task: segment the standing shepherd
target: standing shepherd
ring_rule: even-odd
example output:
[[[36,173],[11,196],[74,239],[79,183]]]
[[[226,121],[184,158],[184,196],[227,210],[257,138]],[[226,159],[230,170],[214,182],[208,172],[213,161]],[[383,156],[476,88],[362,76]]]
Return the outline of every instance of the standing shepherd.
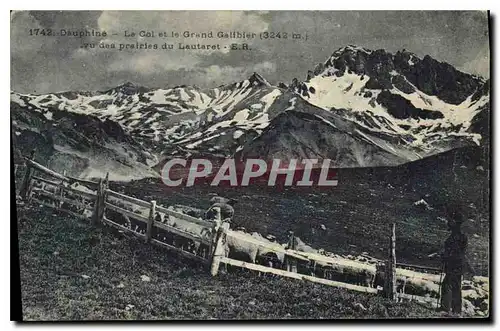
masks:
[[[446,240],[444,244],[444,252],[442,256],[442,260],[445,276],[442,285],[441,308],[449,313],[450,309],[453,313],[460,314],[462,307],[462,297],[461,290],[462,278],[464,271],[464,266],[467,265],[465,256],[468,242],[467,236],[461,232],[461,226],[465,219],[465,217],[458,206],[450,206],[447,208],[448,218],[448,227],[451,232],[450,236]]]

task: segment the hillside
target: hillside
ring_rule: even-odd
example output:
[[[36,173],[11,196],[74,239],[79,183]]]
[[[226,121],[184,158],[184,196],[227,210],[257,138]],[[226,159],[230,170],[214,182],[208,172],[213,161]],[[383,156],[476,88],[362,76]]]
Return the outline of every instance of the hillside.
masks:
[[[396,251],[399,262],[440,267],[440,260],[431,256],[441,249],[448,232],[442,209],[444,203],[457,202],[463,206],[469,220],[462,226],[469,239],[468,256],[478,275],[488,275],[489,270],[490,200],[488,168],[483,159],[482,149],[471,147],[452,151],[394,167],[377,167],[338,169],[339,186],[319,188],[297,187],[268,187],[264,185],[251,185],[247,187],[212,187],[207,184],[190,187],[168,188],[158,180],[142,180],[129,183],[111,183],[112,188],[146,200],[155,200],[162,205],[181,204],[203,208],[209,208],[209,193],[215,192],[220,195],[239,200],[235,206],[234,227],[242,226],[248,231],[274,235],[281,242],[286,242],[290,229],[311,246],[340,254],[357,256],[365,252],[377,258],[385,259],[389,224],[396,223],[397,246]],[[428,203],[429,209],[415,204],[422,199]]]
[[[137,239],[128,238],[107,228],[98,229],[61,215],[54,215],[51,210],[37,208],[22,211],[19,217],[19,244],[23,317],[27,321],[120,320],[152,320],[265,319],[409,318],[439,317],[438,313],[413,303],[399,303],[389,302],[380,297],[342,290],[310,283],[277,278],[258,277],[254,274],[222,274],[213,279],[206,271],[191,265],[165,250],[146,245]]]
[[[300,159],[332,159],[331,166],[339,168],[373,166],[396,165],[419,157],[418,154],[403,148],[394,148],[391,143],[396,141],[385,140],[371,134],[358,124],[351,122],[347,122],[337,115],[314,107],[310,105],[298,106],[298,100],[293,109],[282,113],[272,120],[270,124],[262,134],[245,145],[234,155],[238,159],[246,159],[257,158],[269,161],[278,158],[282,160],[287,160],[291,158]]]
[[[110,170],[112,180],[127,180],[148,177],[154,177],[158,175],[150,168],[156,161],[155,157],[143,147],[117,123],[108,119],[102,120],[97,117],[53,109],[45,111],[41,110],[26,110],[15,103],[11,102],[12,142],[15,153],[15,163],[19,164],[23,162],[21,157],[29,155],[32,150],[36,150],[35,159],[53,170],[60,172],[66,171],[68,175],[80,177],[94,178],[102,178]]]

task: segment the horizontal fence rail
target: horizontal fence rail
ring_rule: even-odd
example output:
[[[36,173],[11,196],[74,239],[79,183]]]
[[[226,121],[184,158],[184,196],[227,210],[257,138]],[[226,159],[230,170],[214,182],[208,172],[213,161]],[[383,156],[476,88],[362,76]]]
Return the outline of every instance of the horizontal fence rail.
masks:
[[[96,200],[97,196],[97,194],[96,193],[92,193],[76,189],[77,188],[67,187],[68,186],[64,187],[65,186],[61,187],[62,190],[73,193],[79,195],[84,198],[92,200]]]
[[[29,167],[31,167],[42,172],[43,173],[50,176],[64,181],[68,181],[68,178],[52,170],[41,165],[30,159],[26,159],[28,168]]]
[[[87,219],[88,217],[82,214],[78,213],[62,208],[59,207],[53,204],[48,203],[44,201],[40,200],[36,198],[32,198],[31,201],[44,206],[46,207],[53,208],[73,216],[82,219]]]
[[[87,180],[70,176],[66,176],[70,182],[77,182],[81,183],[81,184],[86,186],[90,186],[94,188],[96,188],[98,184],[98,182],[90,181],[92,180]]]
[[[439,273],[443,272],[441,268],[426,266],[417,265],[404,263],[396,263],[396,266],[399,267],[406,269],[424,270]]]
[[[57,200],[61,202],[70,204],[77,207],[84,209],[88,208],[89,206],[81,202],[70,199],[65,198],[56,194],[48,192],[44,190],[36,190],[40,195]]]
[[[107,189],[106,192],[108,196],[108,197],[112,197],[117,198],[130,203],[135,204],[141,207],[149,208],[151,204],[152,203],[148,202],[132,197]]]
[[[60,182],[56,182],[42,177],[37,176],[33,176],[32,179],[39,182],[47,184],[54,186],[59,186],[60,184]]]
[[[278,275],[301,280],[305,280],[316,283],[353,290],[360,292],[371,293],[378,293],[378,289],[367,287],[325,279],[296,273],[255,264],[232,259],[226,257],[222,257],[220,262],[248,269],[266,273],[270,273]]]
[[[183,220],[192,223],[197,224],[201,226],[207,227],[211,227],[213,226],[213,222],[208,221],[197,218],[178,212],[171,210],[161,206],[157,206],[157,211]]]
[[[143,238],[144,238],[144,235],[138,232],[132,230],[127,227],[117,223],[105,217],[103,217],[103,223],[104,223],[113,227],[117,228],[117,229],[125,232],[130,233],[138,237]]]
[[[112,210],[135,220],[140,221],[146,224],[148,222],[148,218],[141,215],[125,209],[108,202],[105,202],[105,207],[108,209]]]
[[[184,237],[193,240],[194,242],[198,242],[207,244],[211,244],[211,241],[202,237],[195,236],[194,234],[190,234],[189,232],[173,227],[163,223],[157,222],[155,222],[154,226],[159,228],[173,233]]]

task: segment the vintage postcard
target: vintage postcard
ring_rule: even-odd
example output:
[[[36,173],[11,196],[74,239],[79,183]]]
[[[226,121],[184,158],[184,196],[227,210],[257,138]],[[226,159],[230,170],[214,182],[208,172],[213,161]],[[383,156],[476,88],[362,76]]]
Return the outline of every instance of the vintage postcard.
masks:
[[[490,51],[489,12],[479,11],[11,11],[11,84],[10,99],[12,163],[17,211],[10,227],[17,235],[21,316],[24,321],[151,320],[419,319],[423,318],[490,320],[490,164]]]

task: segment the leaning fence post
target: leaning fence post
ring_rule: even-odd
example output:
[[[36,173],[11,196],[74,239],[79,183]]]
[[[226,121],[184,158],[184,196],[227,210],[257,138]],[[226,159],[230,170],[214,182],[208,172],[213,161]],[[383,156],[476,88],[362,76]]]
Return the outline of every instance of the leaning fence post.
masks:
[[[145,242],[147,243],[150,242],[152,235],[152,231],[154,223],[156,211],[156,201],[154,200],[152,200],[150,206],[149,216],[147,226]]]
[[[227,238],[227,231],[230,227],[230,223],[223,221],[222,225],[218,229],[216,236],[216,242],[214,251],[213,251],[210,271],[212,276],[216,276],[219,270],[221,257],[225,256],[227,243],[226,236]]]
[[[395,222],[391,226],[391,231],[390,236],[388,258],[386,264],[385,293],[386,297],[391,300],[396,300],[396,258],[395,249],[396,245],[395,226]]]
[[[23,200],[27,200],[26,199],[30,190],[30,185],[32,173],[32,168],[30,162],[30,161],[34,159],[35,150],[30,151],[30,155],[27,159],[25,163],[26,164],[26,168],[25,172],[21,186],[19,193],[19,194]]]

